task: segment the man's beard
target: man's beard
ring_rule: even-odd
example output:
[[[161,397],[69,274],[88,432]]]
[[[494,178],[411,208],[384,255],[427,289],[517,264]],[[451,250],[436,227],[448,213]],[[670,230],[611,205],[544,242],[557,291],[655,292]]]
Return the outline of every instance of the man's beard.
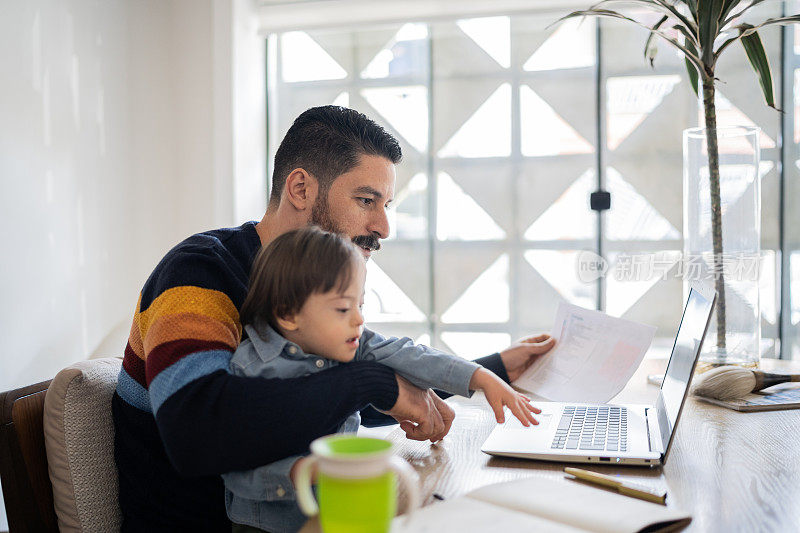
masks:
[[[332,218],[328,203],[327,192],[324,192],[317,200],[312,208],[311,219],[311,224],[317,226],[326,231],[339,234],[346,235],[346,233]],[[379,241],[379,236],[375,233],[367,235],[360,235],[352,238],[352,242],[358,246],[372,251],[376,251],[380,249],[381,245]]]

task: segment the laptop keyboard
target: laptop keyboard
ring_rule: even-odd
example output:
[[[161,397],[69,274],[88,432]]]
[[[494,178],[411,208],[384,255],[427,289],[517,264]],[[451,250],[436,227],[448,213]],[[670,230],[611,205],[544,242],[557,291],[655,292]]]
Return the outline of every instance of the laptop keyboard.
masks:
[[[591,407],[581,406],[566,406],[561,417],[551,448],[556,449],[599,451],[627,451],[627,411],[626,407],[602,406]]]

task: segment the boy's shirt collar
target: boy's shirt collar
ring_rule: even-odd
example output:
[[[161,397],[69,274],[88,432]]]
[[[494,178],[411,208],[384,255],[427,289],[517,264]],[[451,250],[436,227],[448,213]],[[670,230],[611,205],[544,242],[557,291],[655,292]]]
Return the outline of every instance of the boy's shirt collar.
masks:
[[[305,354],[301,348],[296,344],[286,339],[266,323],[260,331],[256,330],[252,325],[246,325],[245,330],[259,358],[264,362],[266,362],[278,356],[283,356],[294,359],[301,359],[312,356],[309,354]]]

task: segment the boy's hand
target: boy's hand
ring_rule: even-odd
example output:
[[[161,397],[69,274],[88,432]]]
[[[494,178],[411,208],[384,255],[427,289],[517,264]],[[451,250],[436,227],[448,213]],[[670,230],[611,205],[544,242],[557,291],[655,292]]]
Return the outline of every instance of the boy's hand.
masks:
[[[529,398],[517,392],[490,371],[482,368],[475,371],[470,381],[470,389],[483,391],[487,400],[494,412],[497,423],[505,423],[504,406],[508,407],[517,419],[525,426],[538,425],[538,421],[534,417],[532,413],[540,414],[541,410],[531,405]]]

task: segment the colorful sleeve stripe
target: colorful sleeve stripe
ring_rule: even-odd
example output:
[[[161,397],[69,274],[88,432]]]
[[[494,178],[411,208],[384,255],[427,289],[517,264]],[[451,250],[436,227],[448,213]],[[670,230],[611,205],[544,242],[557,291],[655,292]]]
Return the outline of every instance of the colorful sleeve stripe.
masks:
[[[143,386],[127,372],[123,363],[123,367],[120,372],[118,379],[116,391],[125,402],[145,412],[152,412],[149,393],[147,389]]]
[[[146,376],[149,389],[156,377],[166,370],[190,355],[198,352],[213,351],[224,352],[228,354],[228,360],[232,354],[231,348],[225,343],[189,339],[181,339],[159,345],[149,354],[146,367]]]
[[[157,346],[176,340],[189,339],[212,342],[220,342],[226,344],[231,350],[235,350],[241,336],[236,325],[228,321],[224,322],[205,315],[194,313],[177,313],[173,314],[163,314],[156,318],[149,327],[143,350],[150,355]]]
[[[130,340],[126,346],[122,366],[130,377],[140,384],[141,387],[146,388],[146,383],[145,362],[133,351]]]
[[[137,304],[128,340],[128,343],[132,351],[144,362],[145,354],[138,320],[140,311],[141,299],[141,293]]]
[[[241,338],[241,328],[238,311],[227,295],[219,291],[190,286],[170,288],[154,299],[148,308],[136,314],[134,321],[141,337],[145,359],[145,374],[147,386],[162,371],[191,353],[199,351],[218,350],[234,351]]]
[[[211,350],[207,351],[197,351],[184,357],[159,373],[150,383],[149,396],[153,412],[157,413],[162,404],[174,393],[186,385],[199,378],[220,370],[227,371],[232,354],[229,350]]]
[[[145,354],[139,328],[138,318],[141,301],[141,293],[137,304],[128,340],[124,352],[123,365],[128,377],[133,379],[142,387],[146,389],[145,362],[144,363]]]
[[[182,286],[169,289],[160,294],[148,307],[137,314],[136,320],[138,320],[141,337],[144,341],[145,347],[149,344],[148,334],[150,328],[156,319],[164,315],[186,313],[199,314],[226,324],[241,337],[241,331],[238,310],[225,293],[219,291],[192,286]],[[148,352],[146,347],[144,353]]]

